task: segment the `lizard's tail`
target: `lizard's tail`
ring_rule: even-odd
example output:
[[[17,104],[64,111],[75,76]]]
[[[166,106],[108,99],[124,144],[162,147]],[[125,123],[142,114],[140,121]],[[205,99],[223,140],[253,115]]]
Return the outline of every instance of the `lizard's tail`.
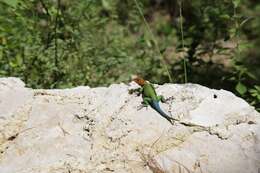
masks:
[[[166,119],[171,123],[173,123],[173,118],[172,118],[169,116],[160,108],[159,103],[158,101],[152,101],[151,106],[154,110],[155,110],[162,116]]]

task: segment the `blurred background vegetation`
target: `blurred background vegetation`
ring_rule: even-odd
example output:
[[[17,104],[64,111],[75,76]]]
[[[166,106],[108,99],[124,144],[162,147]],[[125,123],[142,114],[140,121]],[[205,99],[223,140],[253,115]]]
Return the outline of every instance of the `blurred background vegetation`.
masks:
[[[13,76],[21,78],[31,88],[66,88],[80,85],[97,86],[105,86],[112,83],[129,82],[130,76],[134,74],[138,74],[151,81],[160,84],[169,82],[180,83],[186,83],[185,76],[188,82],[201,84],[212,88],[229,90],[242,97],[260,110],[260,2],[256,0],[151,0],[23,0],[0,0],[0,77]],[[170,82],[169,73],[172,79]],[[149,26],[147,29],[146,21]]]

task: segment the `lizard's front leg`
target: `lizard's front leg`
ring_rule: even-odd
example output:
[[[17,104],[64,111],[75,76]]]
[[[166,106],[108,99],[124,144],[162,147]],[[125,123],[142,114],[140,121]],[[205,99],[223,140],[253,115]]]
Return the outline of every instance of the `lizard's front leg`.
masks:
[[[132,89],[128,90],[128,93],[131,94],[136,93],[138,97],[139,96],[140,96],[143,90],[142,88],[135,88],[137,89]]]

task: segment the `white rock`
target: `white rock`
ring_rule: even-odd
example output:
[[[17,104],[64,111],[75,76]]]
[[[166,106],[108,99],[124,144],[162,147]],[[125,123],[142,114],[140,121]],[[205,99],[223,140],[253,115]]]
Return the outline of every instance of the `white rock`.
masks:
[[[162,86],[156,86],[157,93],[171,99],[165,104],[160,106],[173,117],[178,119],[173,126],[150,107],[138,110],[143,98],[134,94],[130,95],[127,90],[138,87],[133,83],[127,84],[114,84],[109,87],[91,88],[83,86],[71,89],[57,90],[34,90],[24,87],[23,82],[16,78],[0,78],[0,173],[60,173],[64,172],[77,173],[113,172],[120,173],[136,172],[140,173],[153,172],[164,172],[175,173],[179,172],[212,173],[256,173],[260,168],[260,115],[242,99],[227,91],[209,89],[200,85],[190,84],[181,85],[177,84],[166,84]]]

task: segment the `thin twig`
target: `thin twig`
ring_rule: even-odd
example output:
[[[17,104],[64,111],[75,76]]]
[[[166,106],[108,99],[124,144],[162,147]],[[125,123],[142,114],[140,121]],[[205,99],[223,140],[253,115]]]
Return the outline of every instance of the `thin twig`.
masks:
[[[50,16],[48,9],[46,5],[43,1],[44,0],[40,0],[40,4],[41,3],[43,8],[45,9],[47,15]]]
[[[184,51],[184,40],[183,27],[183,23],[182,8],[182,0],[180,0],[180,25],[181,33],[182,47],[182,51]],[[183,60],[184,72],[184,81],[186,84],[188,80],[187,77],[187,67],[186,58],[185,56]]]
[[[145,18],[141,8],[137,1],[138,0],[134,0],[136,5],[139,12],[142,17],[144,23],[147,29],[151,36],[153,41],[155,44],[156,49],[163,63],[165,69],[166,69],[168,76],[170,82],[173,82],[170,72],[167,66],[167,64],[163,57],[162,53],[160,51],[157,41],[154,36],[148,23]]]
[[[57,72],[59,68],[58,59],[58,41],[57,36],[58,22],[59,18],[60,4],[60,0],[58,0],[57,3],[57,12],[55,20],[55,26],[54,30],[55,34],[54,33],[55,37],[55,60],[54,58],[55,62],[54,61],[55,65],[55,69],[56,68],[54,72],[54,82],[56,83],[58,76],[58,72]],[[54,85],[56,85],[55,83]]]
[[[58,23],[59,15],[60,1],[61,0],[56,1],[58,2],[57,12],[55,20],[55,29],[54,27],[55,35],[55,66],[58,67],[58,48],[57,33]]]
[[[40,2],[42,5],[42,6],[46,12],[47,16],[48,16],[47,21],[47,26],[49,26],[49,21],[51,16],[48,9],[47,5],[45,4],[43,0],[40,0]],[[45,49],[43,50],[50,48],[49,47],[50,40],[51,38],[51,33],[49,29],[47,35],[47,36]]]

